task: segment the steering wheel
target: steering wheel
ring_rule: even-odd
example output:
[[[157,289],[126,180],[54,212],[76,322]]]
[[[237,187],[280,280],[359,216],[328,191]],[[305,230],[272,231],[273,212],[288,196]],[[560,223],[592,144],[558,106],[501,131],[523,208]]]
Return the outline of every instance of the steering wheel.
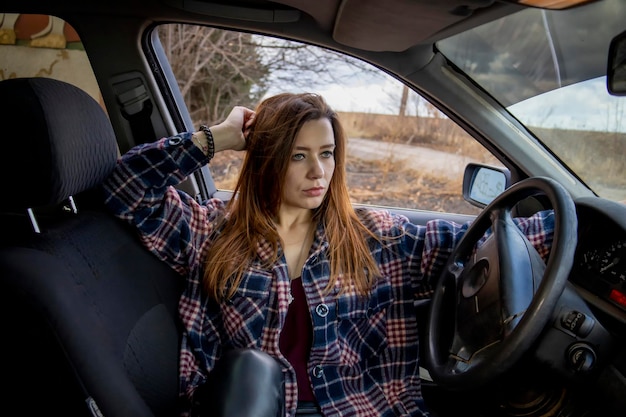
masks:
[[[553,179],[534,177],[516,183],[497,197],[472,223],[450,256],[436,285],[429,309],[426,356],[428,371],[435,382],[443,387],[460,390],[475,388],[492,381],[506,372],[522,357],[536,340],[552,316],[557,302],[565,287],[573,262],[577,241],[577,217],[574,204],[568,192]],[[552,246],[547,264],[543,260],[526,237],[513,222],[512,211],[516,204],[526,198],[535,195],[546,195],[554,213],[555,227]],[[492,233],[483,238],[489,228]]]

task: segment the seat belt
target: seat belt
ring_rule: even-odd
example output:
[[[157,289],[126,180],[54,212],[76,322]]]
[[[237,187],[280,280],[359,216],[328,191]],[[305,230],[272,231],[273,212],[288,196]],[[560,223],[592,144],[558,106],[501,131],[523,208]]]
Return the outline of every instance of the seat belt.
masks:
[[[153,105],[146,88],[140,79],[136,78],[116,85],[116,91],[123,90],[122,92],[118,92],[116,96],[118,103],[121,108],[121,114],[129,123],[132,135],[135,140],[144,141],[152,141],[155,137],[155,132],[151,120]],[[138,81],[138,85],[132,86],[137,83]]]

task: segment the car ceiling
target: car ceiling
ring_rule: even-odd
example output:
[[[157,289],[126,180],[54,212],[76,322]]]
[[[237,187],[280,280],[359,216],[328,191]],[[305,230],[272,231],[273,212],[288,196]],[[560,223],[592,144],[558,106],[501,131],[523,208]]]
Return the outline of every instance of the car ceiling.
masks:
[[[491,0],[318,0],[245,0],[223,1],[195,0],[109,0],[105,1],[75,0],[60,2],[51,7],[48,0],[20,0],[19,10],[8,10],[2,6],[4,12],[55,14],[61,17],[80,14],[99,13],[125,15],[132,17],[156,20],[162,17],[169,20],[175,17],[187,22],[201,21],[203,17],[212,16],[212,22],[229,27],[256,28],[296,39],[302,39],[305,32],[309,37],[313,33],[328,46],[338,49],[352,49],[371,52],[400,52],[419,46],[430,45],[433,41],[487,21],[519,10],[522,6]]]

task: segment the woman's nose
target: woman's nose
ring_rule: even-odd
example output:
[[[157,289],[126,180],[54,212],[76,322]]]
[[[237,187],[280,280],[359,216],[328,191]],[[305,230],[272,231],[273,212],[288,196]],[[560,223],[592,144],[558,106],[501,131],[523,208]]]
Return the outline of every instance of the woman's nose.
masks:
[[[314,158],[311,160],[311,164],[309,168],[309,176],[312,178],[320,178],[324,175],[324,171],[322,163],[320,159],[318,158]]]

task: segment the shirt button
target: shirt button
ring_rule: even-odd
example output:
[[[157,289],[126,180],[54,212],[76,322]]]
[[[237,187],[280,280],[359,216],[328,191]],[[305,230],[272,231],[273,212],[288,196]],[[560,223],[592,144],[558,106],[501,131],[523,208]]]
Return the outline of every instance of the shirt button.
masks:
[[[179,136],[175,136],[171,138],[170,137],[169,142],[168,140],[169,145],[176,146],[180,145],[182,142],[182,138],[179,137]]]
[[[327,316],[329,312],[329,309],[327,305],[323,303],[316,306],[315,310],[318,316],[323,318]]]
[[[323,375],[323,370],[321,365],[316,365],[313,369],[312,373],[315,378],[321,378]]]

